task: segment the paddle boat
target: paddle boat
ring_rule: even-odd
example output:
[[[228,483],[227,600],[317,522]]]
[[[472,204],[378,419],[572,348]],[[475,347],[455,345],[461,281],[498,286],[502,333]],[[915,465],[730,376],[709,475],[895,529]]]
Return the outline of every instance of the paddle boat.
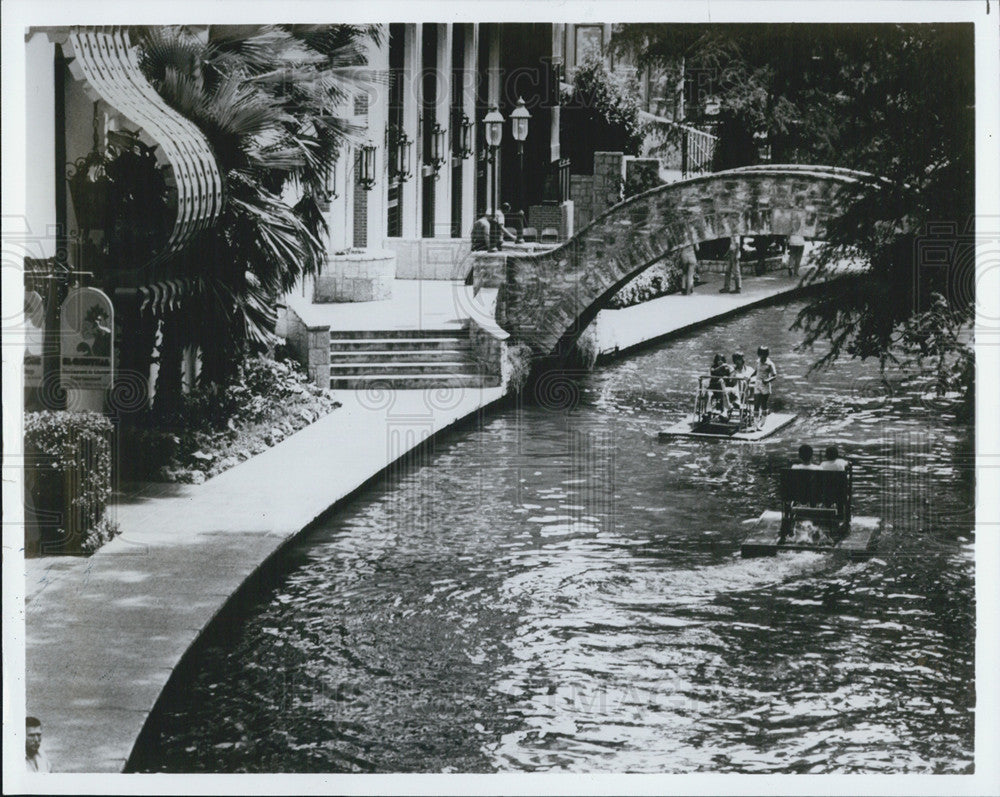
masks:
[[[753,410],[753,391],[750,378],[708,376],[699,376],[693,413],[685,419],[659,432],[659,440],[681,436],[736,440],[745,442],[764,439],[795,421],[798,415],[786,413],[771,413],[764,415],[762,419],[755,418]]]
[[[852,489],[852,472],[849,465],[846,470],[806,469],[789,468],[780,472],[781,511],[765,511],[754,523],[754,527],[741,546],[741,553],[744,558],[776,555],[779,551],[801,551],[830,552],[858,560],[866,559],[875,552],[883,527],[883,520],[873,517],[853,517],[851,511]]]

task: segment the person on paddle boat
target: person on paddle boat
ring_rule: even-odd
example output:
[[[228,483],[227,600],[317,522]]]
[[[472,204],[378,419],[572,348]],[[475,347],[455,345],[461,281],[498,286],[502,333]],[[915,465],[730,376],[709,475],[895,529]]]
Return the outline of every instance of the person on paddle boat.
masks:
[[[752,390],[751,382],[754,372],[745,362],[744,355],[740,350],[732,354],[733,365],[731,370],[730,378],[726,380],[728,398],[733,406],[742,411],[744,401],[748,401]]]
[[[731,369],[725,361],[724,355],[715,354],[710,372],[709,391],[718,412],[728,415],[731,409],[728,392],[726,388],[727,379],[731,374]]]
[[[839,456],[838,450],[836,446],[828,446],[825,450],[825,457],[820,465],[823,469],[839,471],[847,470],[849,466],[849,462]]]
[[[792,469],[809,469],[814,470],[821,469],[821,466],[813,461],[814,452],[812,446],[808,444],[802,444],[798,450],[799,462],[792,465]]]
[[[754,373],[753,385],[754,391],[754,414],[756,419],[756,429],[762,429],[765,425],[768,413],[768,405],[772,390],[772,384],[777,376],[777,368],[769,356],[769,348],[765,346],[760,346],[757,351],[758,359]]]

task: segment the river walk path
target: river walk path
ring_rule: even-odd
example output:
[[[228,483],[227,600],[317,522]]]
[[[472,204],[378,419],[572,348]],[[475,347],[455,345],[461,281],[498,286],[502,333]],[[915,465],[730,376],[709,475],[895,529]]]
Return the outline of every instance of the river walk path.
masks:
[[[243,583],[275,552],[343,498],[351,494],[428,437],[502,399],[502,388],[477,388],[436,395],[433,390],[406,390],[378,395],[357,391],[337,391],[343,406],[270,449],[200,485],[149,484],[133,494],[120,497],[111,510],[122,534],[88,558],[47,557],[25,561],[26,712],[42,719],[45,728],[44,749],[57,772],[120,772],[163,687],[187,650]],[[798,281],[782,274],[745,278],[742,294],[719,294],[717,279],[699,286],[693,296],[673,295],[622,311],[603,311],[597,322],[601,350],[628,349],[794,291]],[[458,283],[438,283],[418,292],[427,303],[447,303],[464,291]],[[398,292],[401,297],[414,295],[413,285]]]

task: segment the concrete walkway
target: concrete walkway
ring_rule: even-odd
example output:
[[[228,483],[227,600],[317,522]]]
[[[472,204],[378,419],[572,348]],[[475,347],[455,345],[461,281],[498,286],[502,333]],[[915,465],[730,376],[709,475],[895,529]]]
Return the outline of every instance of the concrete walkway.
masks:
[[[648,343],[689,330],[759,304],[765,303],[798,290],[802,276],[790,277],[784,269],[760,276],[744,276],[741,294],[719,293],[724,278],[720,275],[709,274],[707,281],[697,286],[691,295],[673,294],[623,309],[605,309],[600,311],[591,326],[596,343],[599,362],[603,361]],[[852,267],[844,266],[830,273],[831,277],[845,275],[852,271]]]
[[[47,558],[28,560],[26,571],[26,704],[28,713],[42,719],[45,729],[44,750],[58,772],[120,772],[151,709],[182,655],[243,582],[282,545],[330,507],[429,436],[502,397],[500,388],[447,391],[402,391],[369,396],[362,391],[337,394],[344,406],[265,452],[199,485],[153,485],[147,492],[113,508],[123,533],[89,558]]]

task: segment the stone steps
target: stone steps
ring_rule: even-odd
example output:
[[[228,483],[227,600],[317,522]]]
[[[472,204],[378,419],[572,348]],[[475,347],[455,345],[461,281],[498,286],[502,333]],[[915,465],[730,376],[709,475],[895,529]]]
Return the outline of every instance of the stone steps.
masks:
[[[385,338],[402,339],[439,338],[466,339],[468,335],[467,329],[452,327],[448,328],[393,329],[389,330],[331,330],[330,335],[331,341],[347,339],[381,339]]]
[[[351,364],[364,362],[377,363],[398,362],[402,363],[425,362],[463,362],[471,355],[471,349],[467,346],[462,348],[408,350],[403,348],[380,350],[353,349],[349,350],[331,350],[330,359],[330,364]]]
[[[466,361],[418,362],[400,362],[396,361],[380,362],[331,363],[330,368],[331,377],[349,375],[365,375],[374,377],[419,374],[464,375],[479,374],[479,369],[474,360]]]
[[[383,376],[358,376],[330,377],[330,390],[355,390],[386,389],[399,390],[449,387],[458,388],[478,388],[495,387],[499,385],[499,378],[485,375],[437,374],[413,374],[415,375]]]
[[[445,329],[381,330],[344,330],[330,331],[330,389],[414,389],[443,387],[462,388],[491,387],[499,384],[499,378],[482,373],[470,344],[466,329]]]
[[[360,351],[379,351],[394,350],[409,351],[432,350],[468,350],[469,346],[467,338],[464,333],[462,337],[445,337],[401,338],[395,337],[375,338],[371,337],[341,338],[331,340],[331,352]]]

